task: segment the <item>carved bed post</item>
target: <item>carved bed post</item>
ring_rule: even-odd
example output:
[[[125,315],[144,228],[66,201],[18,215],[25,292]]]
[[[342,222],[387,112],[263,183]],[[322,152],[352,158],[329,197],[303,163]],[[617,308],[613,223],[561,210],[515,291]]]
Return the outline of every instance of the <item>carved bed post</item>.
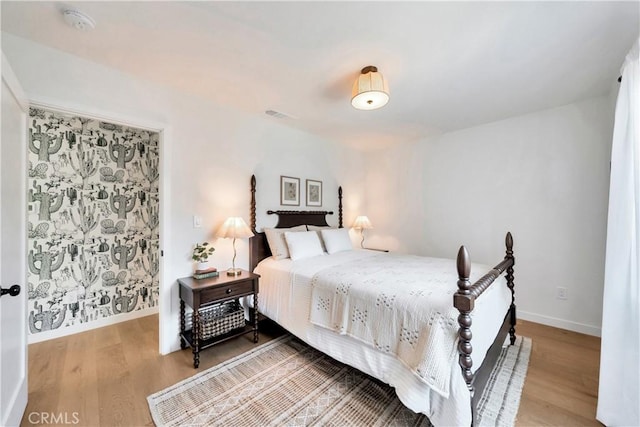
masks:
[[[459,355],[459,364],[462,369],[462,374],[473,398],[474,388],[472,384],[473,376],[471,369],[473,362],[471,357],[472,349],[471,341],[472,337],[471,327],[472,321],[470,314],[474,307],[474,298],[471,293],[471,284],[469,280],[471,265],[469,255],[465,247],[461,245],[457,257],[457,270],[459,278],[457,282],[458,290],[454,295],[454,305],[459,311],[458,321],[459,325],[458,333],[459,337],[458,349]]]
[[[251,184],[251,197],[250,212],[251,230],[256,234],[256,199],[255,195],[256,193],[256,180],[255,175],[252,175],[250,180]]]
[[[511,233],[507,232],[505,239],[506,251],[505,259],[509,259],[513,261],[506,271],[507,272],[506,276],[507,284],[511,292],[512,299],[510,309],[510,320],[511,326],[509,330],[510,340],[511,345],[515,344],[516,335],[515,337],[516,312],[514,282],[514,271],[515,259],[513,249],[513,239]]]
[[[499,356],[507,334],[510,335],[511,345],[515,340],[515,314],[513,272],[514,259],[513,252],[513,240],[511,234],[507,233],[505,242],[507,248],[505,258],[485,275],[472,284],[469,280],[471,266],[469,254],[464,246],[460,247],[457,257],[458,289],[453,297],[454,307],[459,311],[458,322],[458,344],[459,364],[466,384],[471,396],[472,422],[473,426],[477,415],[477,406],[489,379],[490,372],[484,367],[492,367],[495,363]],[[512,302],[505,316],[499,332],[487,353],[480,369],[473,373],[471,369],[473,365],[472,354],[472,334],[471,330],[472,322],[471,313],[474,308],[475,302],[494,282],[505,271],[508,287],[512,293]]]
[[[257,263],[263,258],[260,258],[260,249],[261,245],[259,244],[261,240],[258,236],[256,228],[256,180],[255,175],[252,175],[250,180],[251,190],[250,217],[250,226],[254,236],[249,239],[249,266],[251,272],[257,265]]]
[[[342,192],[342,188],[343,187],[339,186],[338,193],[339,203],[338,210],[339,228],[343,228],[343,208],[342,199],[343,197]]]

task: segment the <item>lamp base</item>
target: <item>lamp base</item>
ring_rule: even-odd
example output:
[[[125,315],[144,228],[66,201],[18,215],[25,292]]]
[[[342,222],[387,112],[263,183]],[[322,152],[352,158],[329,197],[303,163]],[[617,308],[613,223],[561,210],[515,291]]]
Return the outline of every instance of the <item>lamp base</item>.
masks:
[[[226,274],[229,276],[238,276],[242,274],[242,270],[238,268],[231,268],[227,270]]]

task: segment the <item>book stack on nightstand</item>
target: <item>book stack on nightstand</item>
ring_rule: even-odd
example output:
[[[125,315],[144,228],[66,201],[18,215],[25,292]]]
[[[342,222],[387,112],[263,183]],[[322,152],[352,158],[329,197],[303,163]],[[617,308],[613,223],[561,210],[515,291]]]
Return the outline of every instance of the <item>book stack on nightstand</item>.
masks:
[[[198,270],[195,271],[192,277],[197,280],[215,277],[219,276],[219,273],[215,267],[210,268]]]

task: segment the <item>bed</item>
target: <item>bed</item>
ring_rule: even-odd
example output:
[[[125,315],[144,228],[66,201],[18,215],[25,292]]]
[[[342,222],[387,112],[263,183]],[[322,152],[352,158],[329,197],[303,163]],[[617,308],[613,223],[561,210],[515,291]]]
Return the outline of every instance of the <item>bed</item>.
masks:
[[[512,234],[506,233],[506,257],[493,268],[470,263],[468,251],[462,246],[455,261],[356,249],[296,259],[272,257],[266,234],[256,228],[256,177],[251,177],[251,227],[255,234],[250,240],[250,268],[261,276],[258,312],[274,321],[305,342],[334,358],[393,386],[402,403],[415,412],[426,414],[434,425],[472,425],[476,417],[476,408],[490,373],[508,336],[511,344],[515,341],[516,318],[513,273],[514,259]],[[311,226],[316,230],[326,230],[329,211],[266,211],[278,217],[276,229]],[[342,188],[338,189],[338,229],[342,229]],[[335,231],[322,231],[322,236],[328,236]]]

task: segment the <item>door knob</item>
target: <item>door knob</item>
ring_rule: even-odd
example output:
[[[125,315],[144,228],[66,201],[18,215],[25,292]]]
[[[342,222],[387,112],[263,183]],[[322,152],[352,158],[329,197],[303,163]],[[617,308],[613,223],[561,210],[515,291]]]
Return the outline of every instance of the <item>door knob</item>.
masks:
[[[14,285],[7,289],[5,288],[0,288],[0,296],[2,296],[6,294],[8,294],[11,296],[15,296],[19,295],[21,289],[19,285]]]

